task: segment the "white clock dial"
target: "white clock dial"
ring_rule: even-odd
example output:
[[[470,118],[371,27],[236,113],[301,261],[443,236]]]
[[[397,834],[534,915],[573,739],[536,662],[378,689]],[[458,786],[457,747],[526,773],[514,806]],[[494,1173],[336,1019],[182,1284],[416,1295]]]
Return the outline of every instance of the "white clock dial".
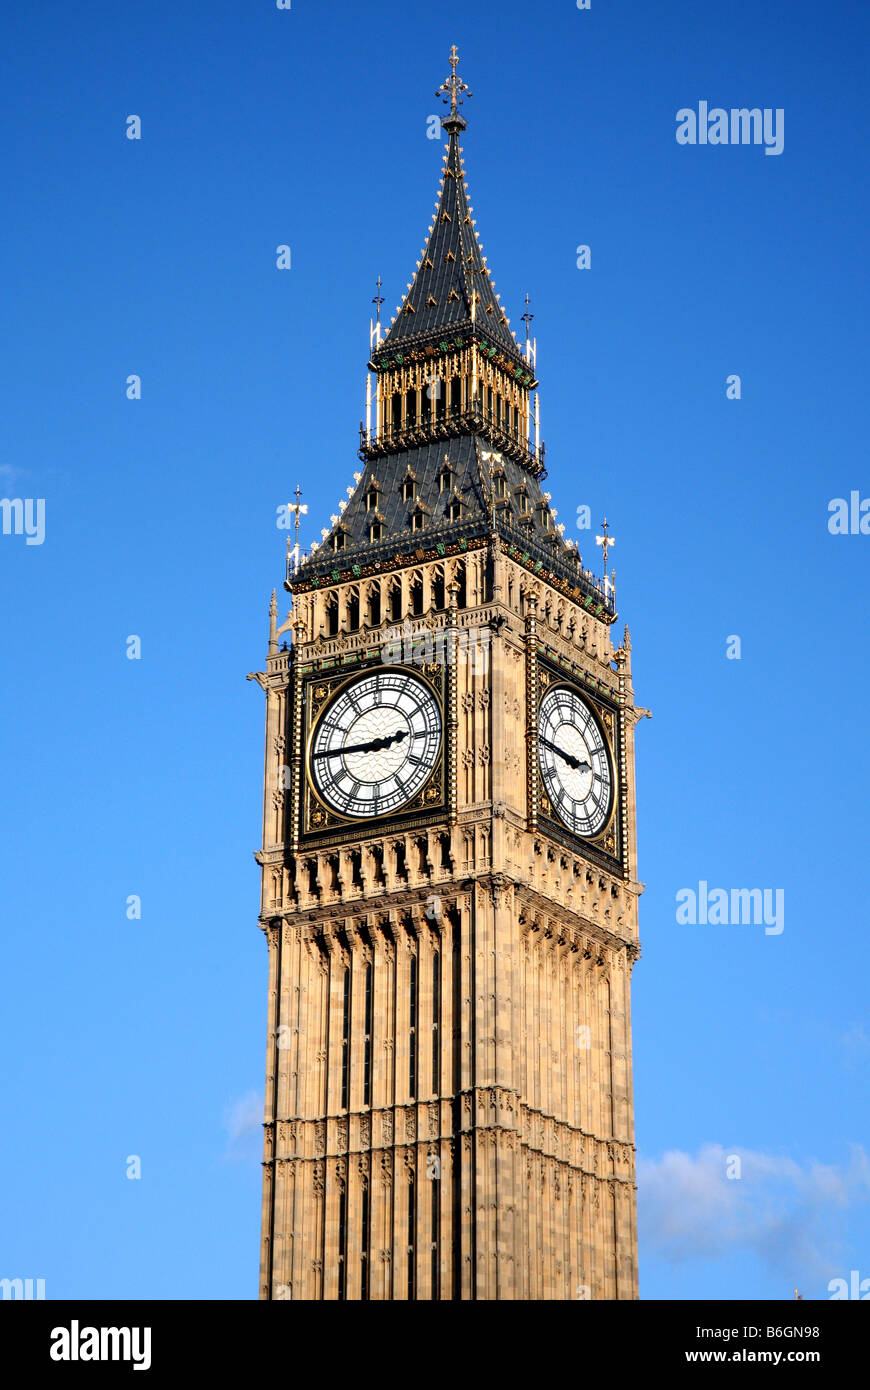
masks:
[[[360,677],[344,687],[320,717],[310,746],[309,763],[312,781],[323,801],[344,816],[361,818],[385,815],[399,809],[421,789],[438,762],[442,739],[442,718],[435,695],[421,679],[400,669],[386,668]]]
[[[588,838],[597,835],[607,823],[613,797],[613,770],[605,739],[588,705],[569,687],[556,687],[547,691],[540,704],[538,727],[538,754],[541,779],[554,812],[574,834]]]

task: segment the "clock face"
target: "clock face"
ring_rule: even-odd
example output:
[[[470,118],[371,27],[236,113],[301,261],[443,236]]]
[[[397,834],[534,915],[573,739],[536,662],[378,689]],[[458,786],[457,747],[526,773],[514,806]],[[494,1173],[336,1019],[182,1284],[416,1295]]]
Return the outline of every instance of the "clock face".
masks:
[[[546,692],[540,704],[538,730],[540,776],[555,814],[575,834],[588,838],[597,835],[607,823],[613,795],[613,771],[608,749],[597,722],[585,701],[568,687],[556,687]]]
[[[312,781],[323,801],[343,816],[358,818],[380,816],[393,812],[410,800],[422,787],[437,764],[442,742],[442,721],[438,702],[429,687],[419,678],[400,669],[387,668],[362,676],[346,685],[324,711],[315,728],[308,758]]]

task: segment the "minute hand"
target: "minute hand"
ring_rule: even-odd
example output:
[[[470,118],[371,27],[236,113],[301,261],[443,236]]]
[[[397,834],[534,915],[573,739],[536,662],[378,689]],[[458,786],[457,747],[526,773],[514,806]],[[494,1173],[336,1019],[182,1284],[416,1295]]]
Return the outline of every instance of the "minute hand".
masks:
[[[317,752],[311,756],[315,759],[327,757],[341,756],[352,753],[374,751],[378,751],[390,746],[393,742],[400,742],[409,735],[407,730],[401,730],[389,736],[380,737],[361,744],[341,747]]]
[[[590,764],[577,758],[546,739],[539,737],[539,743],[562,758],[573,770],[591,770]]]

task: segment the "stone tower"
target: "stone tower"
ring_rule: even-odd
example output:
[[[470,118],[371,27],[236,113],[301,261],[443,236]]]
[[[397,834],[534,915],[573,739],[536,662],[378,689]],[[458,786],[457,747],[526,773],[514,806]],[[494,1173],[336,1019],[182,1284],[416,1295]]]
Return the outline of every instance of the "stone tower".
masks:
[[[533,344],[519,345],[496,294],[471,215],[460,146],[462,94],[454,49],[445,92],[447,143],[436,209],[413,280],[386,334],[374,327],[356,485],[319,545],[287,571],[293,609],[281,627],[273,594],[266,670],[253,676],[267,693],[261,923],[268,943],[269,981],[260,1298],[313,1300],[633,1299],[637,1297],[630,977],[638,949],[633,734],[636,721],[629,636],[614,650],[612,584],[595,580],[563,533],[545,491]]]

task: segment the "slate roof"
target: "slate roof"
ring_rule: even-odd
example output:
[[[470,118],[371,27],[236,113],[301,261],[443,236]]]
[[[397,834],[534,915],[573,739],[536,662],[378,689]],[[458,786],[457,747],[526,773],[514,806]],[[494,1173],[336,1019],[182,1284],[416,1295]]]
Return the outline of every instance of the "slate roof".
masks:
[[[436,209],[417,269],[374,360],[387,356],[409,339],[472,326],[472,292],[477,291],[475,325],[492,343],[509,350],[517,361],[521,360],[519,346],[509,326],[506,314],[499,302],[471,216],[457,122],[445,121],[451,132],[444,160]]]
[[[432,544],[433,532],[446,541],[489,528],[489,499],[492,488],[491,467],[503,469],[505,498],[495,503],[501,529],[543,547],[549,557],[567,550],[559,534],[543,526],[538,504],[547,504],[539,482],[522,465],[495,451],[481,436],[469,434],[391,454],[366,463],[352,494],[322,546],[302,562],[300,577],[328,572],[338,562],[344,569],[348,563],[364,560],[368,564],[395,553],[403,542]],[[384,540],[372,543],[368,538],[373,514],[367,510],[367,494],[375,481],[379,486],[377,517],[384,522]],[[427,522],[422,532],[412,532],[412,514],[422,502]],[[410,469],[417,483],[413,500],[403,498],[402,484]],[[345,535],[345,546],[339,553],[331,550],[331,537],[339,526]],[[446,456],[452,475],[451,486],[442,492],[440,476]],[[448,508],[458,495],[463,510],[459,520],[450,521]],[[522,491],[529,500],[525,520],[519,504]]]
[[[351,496],[340,508],[320,547],[303,559],[297,576],[300,583],[327,576],[336,566],[375,566],[422,545],[451,542],[497,529],[506,539],[586,591],[593,589],[580,570],[577,553],[545,519],[547,499],[533,470],[494,448],[475,426],[445,438],[365,457]],[[466,122],[455,110],[442,122],[449,135],[436,210],[416,273],[383,341],[372,355],[375,365],[409,345],[449,333],[469,331],[508,352],[517,363],[528,367],[498,301],[473,224],[464,177],[459,136]],[[491,507],[492,465],[503,471],[505,496]],[[417,484],[414,499],[403,499],[402,482],[410,470]],[[440,472],[446,456],[453,475],[450,488],[440,490]],[[366,496],[374,479],[379,486],[376,512],[367,509]],[[383,539],[370,541],[370,524],[375,519],[383,525]],[[422,531],[412,531],[413,512],[422,508],[425,521]],[[462,509],[460,519],[450,521],[448,508],[459,497]],[[332,538],[339,529],[345,537],[343,550],[333,551]],[[529,499],[525,511],[518,505],[521,491]],[[472,325],[472,296],[475,288],[478,296]]]

